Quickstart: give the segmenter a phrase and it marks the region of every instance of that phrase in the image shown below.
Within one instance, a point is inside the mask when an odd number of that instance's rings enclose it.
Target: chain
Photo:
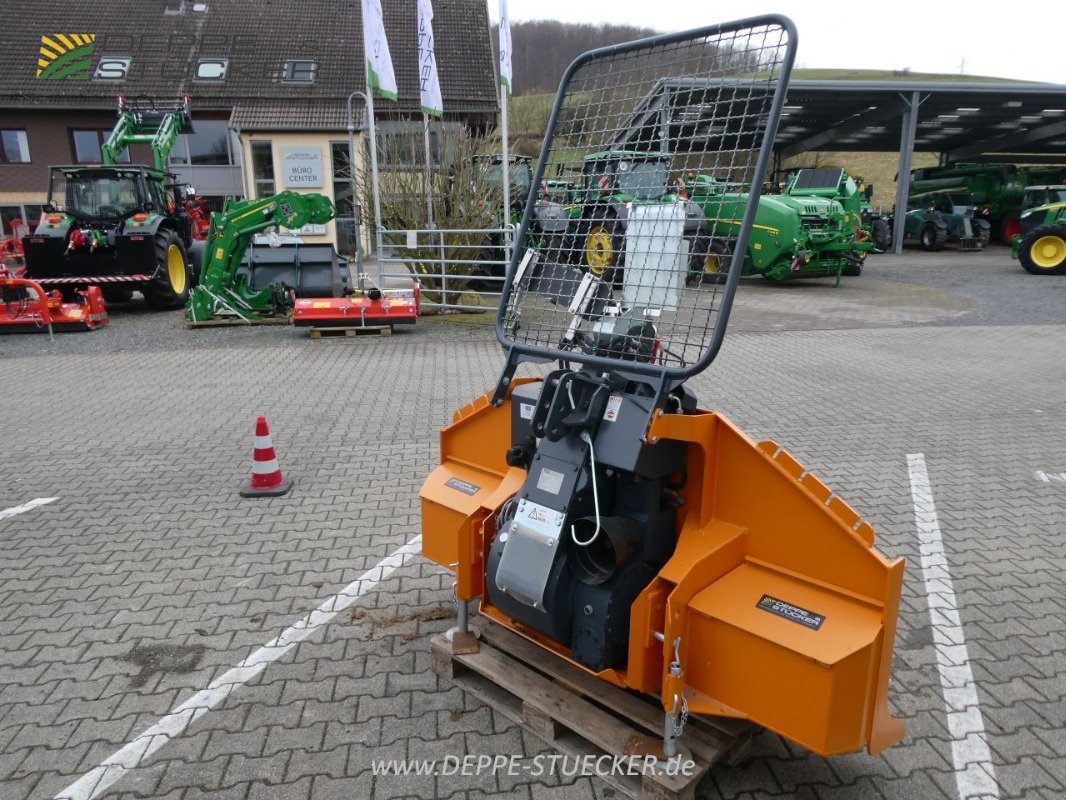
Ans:
[[[686,699],[682,693],[681,702],[681,709],[675,729],[675,738],[680,739],[688,720],[689,714],[689,708],[687,698]]]

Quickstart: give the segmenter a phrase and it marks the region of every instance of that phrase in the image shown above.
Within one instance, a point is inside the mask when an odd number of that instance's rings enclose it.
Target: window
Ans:
[[[228,67],[228,59],[224,58],[200,58],[197,63],[194,73],[194,80],[202,82],[220,82],[225,79]]]
[[[352,199],[349,151],[349,145],[347,141],[335,141],[330,143],[333,184],[334,201],[337,217],[352,218],[354,213]]]
[[[26,132],[23,130],[5,129],[0,131],[0,163],[29,163],[30,159]]]
[[[41,207],[37,205],[5,205],[0,207],[0,222],[3,236],[25,235],[36,226],[41,215]]]
[[[193,120],[193,133],[179,135],[169,157],[169,163],[175,165],[212,166],[234,166],[238,164],[239,142],[233,132],[229,130],[227,122],[219,120]]]
[[[315,79],[317,66],[315,61],[306,60],[283,61],[281,79],[283,83],[291,83],[308,84],[313,83]]]
[[[261,198],[276,194],[272,147],[272,143],[268,141],[251,141],[251,155],[255,197]]]
[[[106,129],[70,129],[75,163],[98,163],[102,162],[101,146],[108,138],[110,131]],[[121,163],[130,163],[130,155],[127,147],[119,156],[117,161]]]
[[[354,257],[356,246],[355,240],[356,230],[356,208],[353,200],[348,141],[331,141],[330,147],[333,193],[336,215],[335,223],[338,251]],[[356,175],[358,193],[358,172]]]

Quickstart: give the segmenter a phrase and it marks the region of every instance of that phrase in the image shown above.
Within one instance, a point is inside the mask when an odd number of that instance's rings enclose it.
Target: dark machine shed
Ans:
[[[899,152],[898,176],[909,176],[914,151],[938,153],[941,164],[960,162],[1066,163],[1066,85],[1000,82],[953,82],[817,80],[796,79],[791,82],[774,148],[778,163],[785,158],[813,150]],[[753,117],[739,113],[733,123],[713,125],[699,116],[700,97],[730,98],[741,108],[767,89],[757,81],[709,82],[695,78],[668,78],[659,80],[639,108],[618,131],[611,145],[679,151],[695,138],[702,148],[717,138],[724,148],[736,148],[748,140],[755,141],[758,131],[741,127],[756,123]],[[897,182],[894,252],[901,252],[908,181]]]

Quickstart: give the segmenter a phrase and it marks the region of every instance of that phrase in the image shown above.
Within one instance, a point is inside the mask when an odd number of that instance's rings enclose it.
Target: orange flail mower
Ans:
[[[61,331],[81,331],[92,330],[108,324],[108,317],[102,291],[96,285],[74,291],[74,300],[65,301],[60,290],[47,292],[37,282],[10,274],[4,267],[0,266],[0,333],[44,332]]]
[[[619,209],[600,204],[596,174],[588,174],[588,205],[563,241],[544,242],[529,236],[529,211],[522,225],[495,327],[506,357],[496,388],[458,411],[440,436],[441,462],[421,487],[424,555],[455,572],[460,637],[468,633],[467,602],[480,598],[479,613],[611,684],[660,697],[663,709],[662,752],[676,755],[689,713],[748,719],[824,756],[865,749],[874,754],[902,739],[904,725],[889,712],[888,689],[903,571],[903,559],[888,559],[875,549],[873,529],[853,508],[773,441],[754,442],[720,414],[701,406],[687,383],[711,364],[721,346],[792,64],[796,37],[791,22],[781,17],[761,17],[594,51],[578,58],[564,76],[533,186],[577,152],[612,153],[615,184],[629,197]],[[716,214],[727,214],[736,237],[719,237],[724,221],[671,189],[680,171],[691,169],[744,188],[735,207],[716,202]],[[594,270],[581,239],[609,229],[618,254],[611,270]],[[692,283],[692,262],[706,252],[729,255],[729,270]],[[515,377],[521,363],[556,364],[534,377]]]

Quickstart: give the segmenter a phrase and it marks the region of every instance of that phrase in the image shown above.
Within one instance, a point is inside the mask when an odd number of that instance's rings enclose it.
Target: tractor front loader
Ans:
[[[821,755],[882,750],[903,738],[903,725],[890,712],[888,690],[904,565],[875,549],[873,530],[853,508],[773,441],[754,442],[719,412],[699,405],[692,383],[717,356],[753,232],[760,196],[795,54],[794,25],[782,16],[765,16],[596,50],[578,57],[563,76],[533,184],[540,187],[546,164],[606,150],[619,130],[672,158],[671,170],[743,178],[743,203],[705,205],[710,227],[731,227],[735,243],[725,261],[726,279],[685,287],[690,255],[686,240],[687,202],[677,197],[631,205],[625,231],[616,244],[626,252],[621,284],[529,245],[533,203],[527,204],[495,325],[505,362],[496,387],[457,411],[440,437],[440,462],[421,487],[423,554],[455,574],[460,619],[452,643],[475,644],[467,604],[478,598],[482,625],[498,625],[606,683],[659,698],[663,723],[654,751],[672,757],[686,749],[685,721],[694,714],[751,720]],[[656,80],[674,87],[669,114],[638,111]],[[518,376],[522,363],[546,365],[533,376]]]
[[[322,195],[285,191],[276,195],[249,201],[227,201],[221,213],[212,213],[198,285],[193,288],[186,310],[186,317],[193,325],[204,324],[221,317],[250,323],[285,313],[293,304],[293,299],[281,283],[273,283],[259,290],[250,288],[245,275],[239,272],[241,261],[254,234],[274,227],[299,228],[307,224],[323,224],[334,218],[335,210],[330,200]]]

